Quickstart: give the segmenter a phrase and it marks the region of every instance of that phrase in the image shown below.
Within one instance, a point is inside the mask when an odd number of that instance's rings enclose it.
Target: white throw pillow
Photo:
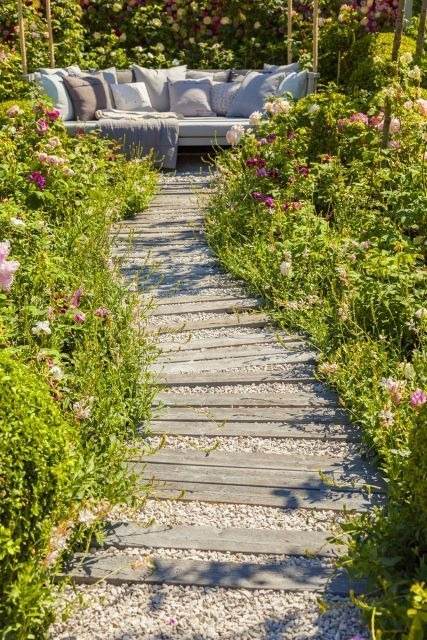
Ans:
[[[110,85],[116,109],[123,111],[139,111],[154,112],[145,83],[141,82],[135,82],[137,83],[113,84]]]
[[[305,97],[307,94],[308,74],[309,73],[305,70],[298,73],[292,73],[286,76],[279,86],[277,90],[277,95],[281,95],[283,94],[290,93],[295,100]]]
[[[187,79],[182,81],[169,82],[170,104],[171,111],[176,113],[185,117],[211,117],[216,115],[211,107],[212,82],[208,79]]]
[[[185,65],[174,67],[167,69],[148,69],[134,64],[132,67],[137,82],[142,82],[146,85],[152,106],[156,111],[163,112],[170,111],[170,103],[168,81],[185,80],[187,67]]]

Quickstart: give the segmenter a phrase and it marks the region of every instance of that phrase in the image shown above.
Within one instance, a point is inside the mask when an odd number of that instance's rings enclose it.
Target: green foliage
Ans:
[[[107,512],[112,504],[132,498],[132,485],[123,463],[128,444],[135,437],[137,425],[149,415],[152,393],[146,368],[152,357],[152,349],[133,324],[138,300],[123,287],[116,264],[110,260],[111,227],[123,214],[132,215],[147,205],[157,182],[149,160],[126,162],[109,143],[93,135],[70,137],[48,104],[30,102],[0,103],[0,240],[2,252],[8,244],[7,262],[15,264],[15,274],[10,286],[0,285],[0,336],[2,389],[6,389],[0,404],[0,463],[3,497],[0,503],[0,533],[5,562],[0,576],[2,639],[42,638],[51,614],[50,585],[62,553],[73,539],[81,537],[81,513],[89,510],[96,522]]]
[[[373,587],[369,596],[358,601],[369,619],[374,639],[422,638],[426,630],[427,478],[426,460],[427,376],[426,339],[427,332],[426,285],[427,234],[425,172],[425,120],[419,90],[404,84],[393,104],[394,127],[390,148],[381,150],[381,105],[364,114],[361,99],[355,102],[330,88],[325,93],[307,97],[291,107],[282,99],[277,99],[276,115],[262,122],[256,132],[244,135],[241,146],[219,157],[220,179],[210,207],[207,225],[209,241],[225,266],[263,297],[280,323],[309,332],[324,354],[318,373],[335,385],[353,420],[362,427],[366,447],[375,455],[386,476],[389,489],[388,506],[347,522],[343,529],[352,538],[349,552],[342,563],[355,574],[369,577]]]

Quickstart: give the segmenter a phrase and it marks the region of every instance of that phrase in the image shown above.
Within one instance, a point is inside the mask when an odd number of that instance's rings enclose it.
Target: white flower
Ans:
[[[226,135],[226,139],[228,143],[232,146],[236,146],[240,141],[245,131],[244,127],[240,124],[235,124],[227,131]]]
[[[403,65],[410,65],[413,60],[413,55],[409,52],[405,52],[400,56],[400,60]]]
[[[379,416],[381,423],[385,426],[392,426],[394,423],[394,417],[393,413],[389,410],[384,410],[380,412],[379,412],[378,416]]]
[[[62,380],[64,376],[64,373],[60,366],[56,365],[53,365],[50,369],[50,374],[53,380],[58,381]]]
[[[407,72],[408,78],[409,78],[417,82],[421,82],[421,69],[417,66],[415,66]]]
[[[282,113],[289,113],[292,107],[292,105],[288,100],[284,99],[277,99],[279,100],[265,102],[264,107],[267,113],[269,113],[272,115],[276,115]]]
[[[82,524],[89,525],[93,523],[96,519],[96,516],[90,509],[84,508],[79,513],[78,517],[78,521]]]
[[[308,113],[311,114],[317,113],[320,109],[320,106],[316,103],[315,103],[309,106]]]
[[[12,217],[10,220],[10,224],[13,226],[18,227],[25,227],[26,225],[25,221],[20,218],[16,217]]]
[[[229,17],[227,16],[225,16],[220,19],[221,25],[226,25],[230,24],[231,21]]]
[[[249,123],[252,127],[253,126],[259,125],[262,119],[262,113],[258,111],[256,111],[252,113],[249,118]]]
[[[290,261],[286,261],[286,260],[281,263],[280,268],[280,273],[284,276],[288,276],[289,278],[292,274],[292,262]]]
[[[49,321],[40,321],[36,323],[32,329],[33,334],[38,336],[43,334],[46,335],[51,335],[52,331],[51,330]]]
[[[414,313],[414,317],[420,320],[427,318],[427,309],[425,308],[420,308]]]

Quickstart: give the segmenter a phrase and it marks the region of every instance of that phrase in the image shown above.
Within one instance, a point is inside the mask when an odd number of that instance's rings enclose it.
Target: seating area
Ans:
[[[37,83],[52,100],[70,134],[99,130],[102,134],[104,121],[113,119],[121,124],[125,121],[132,121],[134,127],[140,131],[154,120],[175,121],[173,125],[177,130],[177,146],[184,147],[220,145],[228,147],[227,133],[233,125],[240,125],[245,129],[251,125],[251,114],[264,111],[265,99],[285,96],[297,100],[313,92],[315,88],[317,74],[300,68],[299,62],[281,66],[265,64],[262,70],[233,69],[223,70],[188,70],[185,65],[155,70],[133,65],[131,69],[119,70],[112,68],[97,72],[82,71],[76,66],[59,69],[40,69],[26,78]],[[145,146],[139,135],[134,145]]]

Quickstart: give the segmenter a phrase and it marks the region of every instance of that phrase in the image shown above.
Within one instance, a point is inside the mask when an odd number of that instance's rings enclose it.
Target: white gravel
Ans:
[[[197,501],[191,502],[182,502],[170,500],[160,500],[148,499],[140,509],[123,506],[114,507],[108,516],[111,521],[134,521],[147,524],[152,520],[157,524],[164,526],[210,526],[252,529],[259,528],[278,530],[284,530],[331,531],[335,525],[343,520],[343,516],[339,512],[328,510],[285,509],[280,507],[272,507],[230,504],[216,504]]]
[[[306,394],[311,393],[315,396],[322,398],[324,394],[324,386],[320,383],[298,383],[273,382],[269,383],[263,383],[241,384],[229,385],[225,384],[221,385],[185,386],[172,386],[167,388],[167,393],[174,393],[198,395],[207,393],[221,396],[234,394],[243,395],[249,393],[252,395],[257,394],[261,397],[265,394],[270,394],[291,396],[293,395],[297,396],[302,393]]]
[[[51,640],[348,640],[358,633],[368,639],[368,634],[355,607],[340,598],[331,598],[325,611],[320,613],[317,593],[284,593],[272,591],[225,590],[220,588],[144,585],[108,586],[100,584],[92,586],[80,586],[73,592],[69,587],[63,595],[62,608],[72,614],[66,622],[59,622],[51,628]],[[86,609],[82,612],[80,603],[82,599]]]
[[[168,448],[174,448],[179,450],[194,449],[201,451],[209,451],[214,450],[238,453],[240,452],[257,453],[294,454],[305,454],[309,456],[321,456],[339,458],[356,455],[358,450],[357,445],[338,441],[329,441],[325,442],[316,439],[298,440],[290,438],[273,438],[240,436],[230,437],[218,435],[213,437],[205,436],[196,437],[186,436],[172,436],[168,435],[166,440]],[[149,438],[147,443],[151,446],[155,447],[159,446],[160,437],[154,436]]]

